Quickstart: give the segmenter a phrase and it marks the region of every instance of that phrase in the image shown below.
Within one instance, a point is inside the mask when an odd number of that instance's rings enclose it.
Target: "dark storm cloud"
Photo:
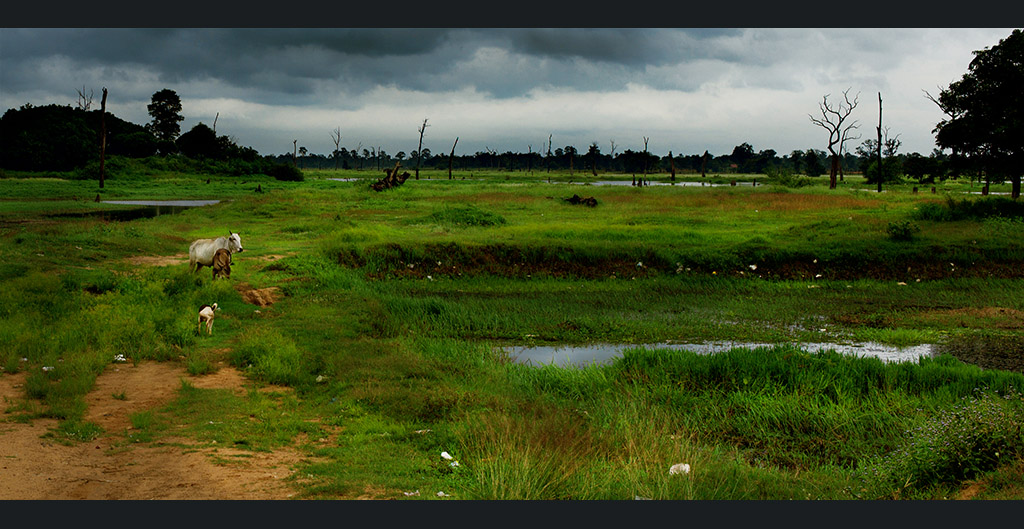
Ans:
[[[169,85],[216,79],[229,87],[245,89],[254,102],[271,102],[283,95],[296,96],[295,105],[316,94],[318,82],[329,81],[336,90],[355,95],[381,85],[421,91],[442,91],[469,86],[498,97],[520,96],[534,87],[584,86],[592,90],[617,89],[645,74],[645,68],[701,58],[735,60],[728,50],[715,45],[717,38],[736,35],[739,30],[589,29],[221,29],[157,29],[5,29],[0,34],[5,64],[0,80],[7,89],[16,91],[39,84],[40,66],[58,56],[78,70],[103,69],[108,74],[117,69],[152,74],[156,81]],[[486,55],[492,49],[506,50],[503,55]],[[516,76],[501,75],[511,70]]]

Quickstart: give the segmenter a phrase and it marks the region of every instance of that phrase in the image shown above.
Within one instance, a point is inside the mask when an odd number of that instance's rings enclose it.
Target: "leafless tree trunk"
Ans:
[[[342,138],[340,131],[340,126],[331,132],[331,137],[336,147],[333,155],[335,159],[335,169],[338,170],[339,169],[340,147],[340,142]]]
[[[527,169],[527,173],[532,176],[533,175],[532,170],[532,144],[529,144],[528,146]]]
[[[837,177],[839,165],[839,155],[834,148],[847,138],[848,130],[856,128],[856,120],[843,127],[844,123],[857,104],[858,95],[851,101],[848,96],[849,88],[843,92],[845,103],[841,102],[833,106],[829,104],[827,93],[819,105],[822,117],[818,118],[809,115],[811,122],[829,131],[828,149],[831,155],[830,180],[830,189],[835,189],[837,185]]]
[[[296,168],[297,166],[297,140],[293,140],[293,164]]]
[[[104,86],[102,90],[101,109],[101,128],[100,151],[99,180],[99,187],[104,188],[104,173],[106,137],[105,116],[105,108],[107,96],[107,90]]]
[[[216,134],[216,127],[217,121],[219,117],[219,112],[217,112],[215,116],[215,119],[213,123],[212,130],[214,134],[215,136]]]
[[[703,155],[702,154],[701,169],[701,176],[704,177],[706,176],[706,162],[709,154],[707,150],[706,149]]]
[[[449,158],[449,164],[448,175],[450,180],[453,178],[452,174],[454,154],[457,143],[459,138],[457,137],[453,145]]]
[[[552,134],[549,134],[548,148],[546,157],[545,162],[547,172],[550,173],[550,159],[552,155],[552,149],[551,151],[552,143]],[[549,177],[549,183],[550,181],[550,175]]]
[[[671,174],[671,181],[675,182],[676,172],[674,165],[674,159],[672,151],[669,151],[670,168]]]
[[[643,176],[646,180],[647,172],[648,150],[648,144],[649,138],[643,135],[643,139],[645,147],[644,153],[643,172]]]
[[[419,145],[417,151],[417,165],[415,171],[415,179],[418,180],[422,157],[422,141],[425,130],[428,126],[427,122],[427,118],[424,118],[422,126],[418,129],[419,135]]]
[[[882,162],[882,100],[880,91],[878,95],[879,103],[879,122],[876,129],[877,133],[877,165],[878,171],[877,192],[882,192],[882,180],[884,175]]]

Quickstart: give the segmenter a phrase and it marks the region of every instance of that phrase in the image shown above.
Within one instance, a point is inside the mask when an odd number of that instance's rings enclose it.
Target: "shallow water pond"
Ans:
[[[710,187],[728,187],[734,185],[726,183],[716,183],[693,181],[666,182],[662,181],[649,181],[644,185],[657,186]],[[632,181],[618,180],[599,180],[595,181],[571,182],[573,184],[603,186],[632,186],[636,184]],[[736,182],[734,186],[757,186],[756,182]]]
[[[111,221],[130,221],[145,218],[151,218],[162,215],[175,214],[191,208],[212,205],[221,202],[220,200],[111,200],[100,202],[106,204],[138,206],[126,209],[104,209],[70,213],[61,213],[50,215],[51,217],[70,218],[84,218],[91,217]]]
[[[711,354],[737,348],[750,348],[771,347],[778,344],[722,341],[691,343],[610,344],[604,343],[575,346],[566,345],[550,346],[515,346],[502,348],[515,362],[530,365],[539,365],[550,364],[569,367],[578,367],[595,363],[608,364],[615,358],[621,356],[623,350],[636,347],[656,348],[678,350],[687,350],[700,354]],[[917,362],[923,356],[932,357],[935,353],[935,345],[927,344],[905,347],[898,347],[870,342],[849,344],[821,343],[798,343],[799,348],[812,353],[827,350],[833,350],[839,353],[864,357],[875,357],[887,362]]]

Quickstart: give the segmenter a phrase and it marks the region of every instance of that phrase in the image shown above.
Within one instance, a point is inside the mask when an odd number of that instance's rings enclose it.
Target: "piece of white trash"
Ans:
[[[683,463],[677,463],[679,464],[672,465],[669,470],[669,475],[685,474],[689,474],[691,469],[689,464]]]

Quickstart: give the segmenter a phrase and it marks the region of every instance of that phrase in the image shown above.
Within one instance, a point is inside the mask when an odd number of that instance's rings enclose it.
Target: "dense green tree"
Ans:
[[[804,152],[803,164],[804,166],[804,173],[808,176],[815,177],[820,176],[825,172],[825,168],[821,160],[825,153],[815,149],[809,149]]]
[[[948,117],[935,126],[936,143],[941,147],[952,149],[954,154],[980,162],[989,173],[1009,176],[1012,182],[1012,198],[1020,197],[1020,185],[1024,164],[1024,33],[1017,29],[993,47],[975,51],[967,73],[940,92],[936,102]]]
[[[153,94],[151,102],[146,108],[153,119],[148,127],[159,143],[161,153],[173,152],[174,144],[180,133],[180,122],[184,120],[181,114],[182,106],[180,98],[175,91],[166,88]]]
[[[100,110],[87,111],[66,106],[54,105],[36,106],[26,105],[17,109],[8,109],[0,120],[0,167],[18,170],[42,170],[65,171],[80,167],[99,157],[100,121]],[[111,156],[142,157],[154,155],[156,149],[155,138],[142,126],[122,120],[107,112],[106,124],[107,134],[106,155]]]
[[[179,137],[176,142],[177,147],[180,153],[191,158],[199,158],[220,159],[224,158],[226,153],[222,153],[221,145],[214,131],[204,123],[200,122],[189,131]]]

